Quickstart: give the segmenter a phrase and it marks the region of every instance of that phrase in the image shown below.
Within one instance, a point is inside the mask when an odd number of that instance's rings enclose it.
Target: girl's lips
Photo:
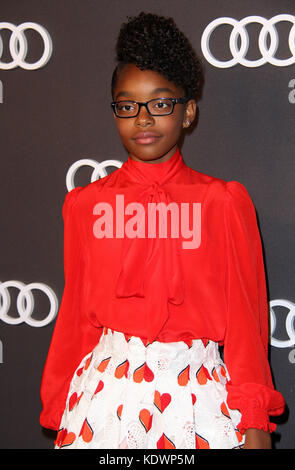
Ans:
[[[151,144],[157,141],[162,136],[153,133],[147,132],[142,132],[144,133],[139,133],[134,136],[133,139],[136,143],[141,144]]]

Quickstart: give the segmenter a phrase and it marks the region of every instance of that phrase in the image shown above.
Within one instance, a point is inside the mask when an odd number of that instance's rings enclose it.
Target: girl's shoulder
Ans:
[[[89,183],[84,186],[78,186],[68,192],[66,196],[66,200],[73,205],[78,199],[81,203],[84,201],[90,200],[94,197],[105,188],[115,185],[115,181],[117,177],[116,170],[115,171],[105,176],[101,177],[94,181]]]
[[[211,175],[188,167],[191,181],[194,184],[200,184],[205,185],[207,198],[211,198],[215,201],[219,201],[225,203],[237,203],[249,205],[253,204],[251,197],[246,187],[242,182],[235,180],[226,180],[220,177]]]

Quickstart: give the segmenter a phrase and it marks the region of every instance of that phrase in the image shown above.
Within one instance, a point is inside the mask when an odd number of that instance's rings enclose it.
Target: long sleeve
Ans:
[[[227,266],[226,278],[227,324],[224,345],[224,358],[231,381],[227,384],[228,396],[228,404],[230,408],[240,410],[242,417],[238,427],[243,434],[247,428],[255,428],[273,432],[277,426],[269,421],[269,415],[280,415],[284,409],[284,400],[281,394],[274,389],[268,358],[268,323],[269,313],[266,289],[266,283],[261,241],[257,223],[255,208],[247,191],[243,185],[235,181],[226,183],[226,189],[224,210]]]
[[[65,406],[68,390],[73,373],[83,358],[98,342],[102,331],[90,323],[85,313],[84,297],[85,281],[85,258],[83,254],[83,246],[79,229],[79,220],[77,214],[77,199],[82,187],[78,187],[66,194],[62,211],[64,223],[64,270],[65,284],[62,298],[41,381],[41,393],[42,411],[40,415],[40,424],[45,428],[58,430],[61,419]]]

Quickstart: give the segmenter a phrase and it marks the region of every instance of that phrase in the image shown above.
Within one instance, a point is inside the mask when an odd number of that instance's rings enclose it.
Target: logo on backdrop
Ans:
[[[95,160],[91,159],[81,159],[72,164],[69,169],[66,176],[66,186],[68,191],[74,189],[75,185],[74,180],[76,173],[78,169],[84,166],[88,166],[94,169],[91,176],[91,182],[95,181],[108,175],[105,168],[109,167],[113,167],[120,168],[124,162],[117,160],[105,160],[99,163]]]
[[[6,323],[12,325],[16,325],[21,323],[25,323],[33,327],[42,327],[47,325],[56,317],[58,310],[58,300],[53,290],[48,286],[42,283],[36,282],[25,285],[23,282],[12,280],[10,281],[0,282],[0,297],[1,301],[0,308],[0,319]],[[47,295],[50,305],[50,310],[46,317],[41,320],[36,319],[32,317],[34,310],[34,299],[32,291],[35,289],[41,291]],[[11,299],[8,288],[15,288],[19,290],[16,303],[17,311],[17,316],[12,316],[9,314],[11,302]]]
[[[291,104],[295,104],[295,79],[291,79],[289,82],[288,87],[291,88],[291,91],[289,92],[288,99]]]
[[[5,62],[1,61],[3,50],[3,42],[0,35],[0,69],[5,70],[14,69],[12,68],[20,67],[27,70],[36,70],[46,65],[50,58],[52,53],[52,41],[49,33],[45,28],[45,27],[33,22],[25,22],[17,26],[8,22],[0,22],[0,30],[7,29],[12,32],[9,43],[9,50],[12,60],[9,62]],[[32,63],[26,62],[26,57],[28,49],[28,45],[26,37],[24,33],[28,29],[35,30],[42,37],[44,48],[43,53],[39,60]]]
[[[228,68],[240,64],[246,67],[258,67],[268,63],[280,67],[288,66],[295,63],[295,16],[288,14],[279,14],[270,19],[266,19],[260,16],[249,16],[239,21],[233,18],[227,17],[218,18],[212,21],[205,29],[202,35],[201,42],[201,49],[206,60],[214,66],[220,68]],[[210,49],[210,39],[213,31],[221,25],[231,25],[233,29],[230,35],[229,46],[233,59],[222,61],[214,57]],[[285,59],[279,59],[275,57],[276,52],[279,44],[279,37],[275,25],[281,21],[286,21],[292,24],[288,39],[288,43],[291,55]],[[263,25],[259,35],[258,45],[261,54],[261,58],[254,60],[248,60],[246,57],[249,47],[249,36],[245,26],[251,23],[257,23]],[[271,40],[269,46],[267,45],[268,37]],[[240,38],[240,47],[237,45]]]
[[[288,348],[293,347],[289,354],[289,360],[291,363],[295,363],[295,304],[290,301],[282,299],[270,301],[270,344],[275,347],[280,348]],[[285,328],[288,339],[280,340],[274,337],[275,329],[276,331],[277,321],[276,314],[274,308],[277,307],[284,307],[288,312],[285,322]]]

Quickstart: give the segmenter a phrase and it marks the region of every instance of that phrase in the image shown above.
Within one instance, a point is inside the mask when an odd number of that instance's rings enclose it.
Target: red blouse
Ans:
[[[238,428],[243,434],[248,427],[273,432],[277,426],[269,421],[269,415],[280,415],[284,409],[284,398],[274,388],[267,356],[268,338],[268,305],[261,242],[253,203],[245,187],[237,181],[227,182],[192,169],[186,165],[179,150],[168,160],[157,164],[128,159],[121,167],[109,175],[85,186],[75,188],[66,195],[63,207],[64,231],[64,265],[65,283],[63,295],[41,382],[42,411],[39,420],[43,427],[58,430],[63,412],[72,375],[85,355],[89,353],[99,341],[104,326],[131,335],[139,336],[145,341],[175,342],[196,339],[210,339],[224,346],[224,358],[231,380],[227,385],[229,408],[241,410],[242,418]],[[170,218],[160,215],[155,226],[149,209],[151,201],[172,209]],[[167,235],[159,230],[165,229],[165,219],[167,223]]]

